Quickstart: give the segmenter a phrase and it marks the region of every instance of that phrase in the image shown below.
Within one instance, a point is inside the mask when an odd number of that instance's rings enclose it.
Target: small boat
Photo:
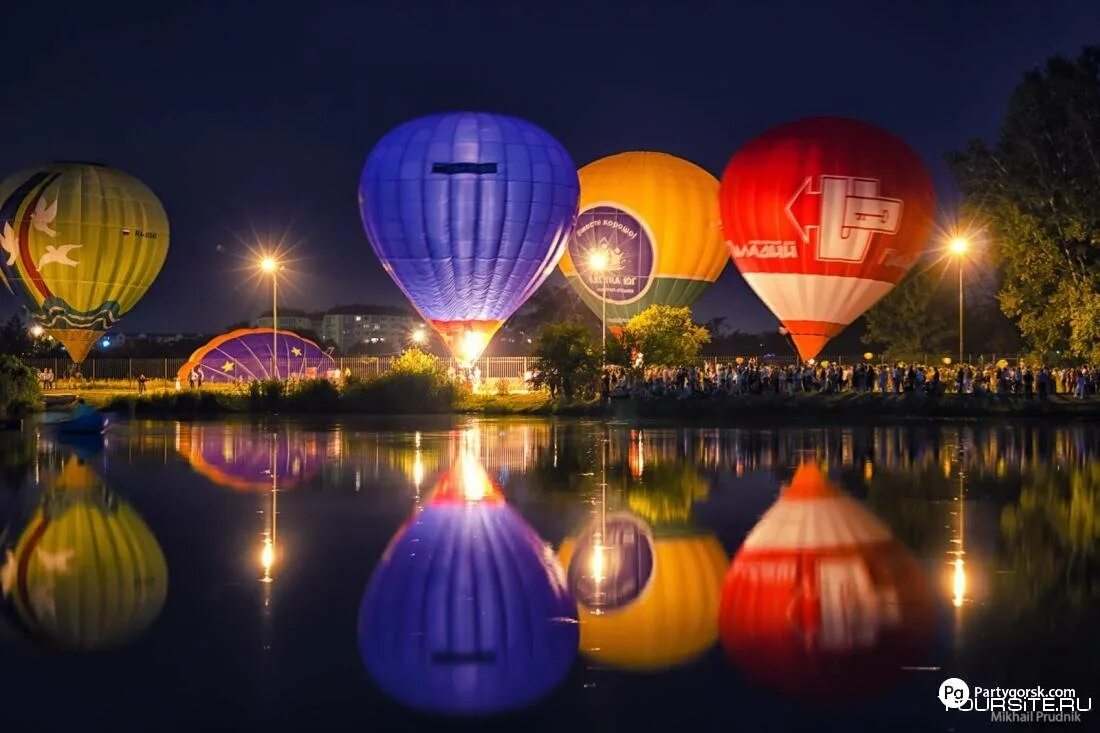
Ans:
[[[97,409],[85,404],[78,404],[71,412],[68,418],[48,423],[57,432],[65,434],[102,434],[107,428],[108,420],[106,416]]]

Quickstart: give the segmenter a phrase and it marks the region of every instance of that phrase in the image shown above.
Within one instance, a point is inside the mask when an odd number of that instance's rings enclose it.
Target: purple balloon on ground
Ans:
[[[205,382],[218,383],[247,382],[274,378],[289,379],[323,378],[337,366],[335,360],[315,343],[292,332],[279,330],[276,340],[269,328],[239,329],[217,337],[194,352],[178,373],[181,384],[186,385],[192,369],[200,369]],[[272,348],[276,349],[276,360],[273,373]]]

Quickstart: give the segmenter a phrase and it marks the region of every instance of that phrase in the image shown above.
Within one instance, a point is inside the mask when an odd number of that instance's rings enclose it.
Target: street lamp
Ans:
[[[426,340],[427,336],[423,326],[414,330],[411,334],[411,339],[414,343],[419,344],[423,344]]]
[[[588,258],[588,263],[590,271],[601,273],[602,286],[601,309],[601,332],[602,368],[606,368],[606,310],[607,280],[606,273],[609,263],[607,249],[602,248],[590,251]]]
[[[278,271],[280,268],[280,263],[276,257],[269,255],[264,255],[260,261],[259,265],[262,272],[272,276],[272,324],[273,336],[271,362],[272,367],[271,371],[277,381],[280,378],[277,361],[277,287]]]
[[[964,360],[964,299],[963,278],[965,258],[970,246],[968,239],[961,236],[956,236],[949,242],[949,252],[958,259],[959,282],[959,364],[963,364]]]

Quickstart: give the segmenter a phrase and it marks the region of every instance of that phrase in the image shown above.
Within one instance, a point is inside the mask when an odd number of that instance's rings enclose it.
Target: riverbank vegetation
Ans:
[[[35,371],[25,365],[17,358],[7,355],[0,355],[0,417],[16,417],[36,409],[40,409],[42,404],[41,392]]]

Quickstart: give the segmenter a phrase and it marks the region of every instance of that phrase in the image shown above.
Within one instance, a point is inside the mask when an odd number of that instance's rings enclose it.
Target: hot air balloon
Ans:
[[[635,482],[627,489],[627,510],[598,515],[574,537],[565,538],[558,552],[579,610],[581,653],[600,664],[632,671],[653,672],[689,663],[712,647],[718,638],[717,613],[722,580],[729,558],[715,535],[691,525],[690,506],[710,488],[691,465],[651,463],[644,470],[645,482]]]
[[[185,384],[192,369],[201,369],[207,381],[229,383],[280,378],[317,378],[336,368],[336,361],[315,343],[292,332],[278,330],[278,339],[273,339],[273,331],[269,328],[238,329],[216,337],[195,351],[178,371],[177,377]],[[277,341],[276,372],[272,372],[272,355],[273,341]]]
[[[273,470],[280,490],[288,490],[308,481],[319,473],[325,461],[326,449],[315,433],[286,430],[276,433],[224,424],[179,423],[176,445],[178,451],[191,465],[196,472],[217,484],[240,491],[269,491],[272,487]]]
[[[932,228],[935,205],[933,185],[919,156],[895,136],[857,120],[821,117],[801,120],[775,127],[747,144],[732,157],[723,175],[720,194],[722,226],[732,258],[749,285],[789,331],[803,359],[815,358],[827,342],[888,293],[919,259]]]
[[[596,160],[580,169],[580,211],[560,269],[588,306],[602,318],[605,306],[607,324],[619,327],[652,304],[690,306],[720,274],[729,259],[722,240],[717,200],[718,181],[702,168],[674,156],[656,152],[626,152]]]
[[[496,331],[551,274],[562,253],[576,213],[578,185],[574,164],[560,143],[537,126],[517,118],[479,112],[460,112],[428,116],[405,123],[388,133],[367,156],[359,188],[360,212],[370,243],[387,272],[460,361],[466,364],[479,357]]]
[[[159,273],[168,251],[168,220],[159,199],[142,182],[120,171],[92,163],[58,162],[20,171],[0,183],[0,275],[8,289],[20,297],[34,320],[65,346],[74,362],[82,362],[97,339],[135,305]]]
[[[391,541],[368,583],[360,610],[358,635],[361,654],[368,672],[387,695],[408,706],[435,713],[469,715],[496,713],[530,706],[550,693],[563,679],[576,657],[578,636],[575,605],[566,588],[561,567],[540,537],[505,501],[474,457],[463,456],[440,480],[426,506],[419,508]]]
[[[113,494],[79,457],[69,456],[58,476],[52,479],[42,501],[12,547],[6,549],[4,566],[0,572],[4,597],[29,635],[52,647],[70,651],[91,651],[122,645],[144,632],[159,616],[167,595],[168,571],[163,552],[151,530],[129,504]]]
[[[789,486],[749,533],[729,568],[723,586],[720,613],[721,640],[730,657],[751,681],[774,691],[811,702],[831,702],[881,691],[897,678],[903,664],[918,664],[930,641],[935,611],[930,589],[917,561],[880,520],[829,482],[816,464],[801,464]]]

